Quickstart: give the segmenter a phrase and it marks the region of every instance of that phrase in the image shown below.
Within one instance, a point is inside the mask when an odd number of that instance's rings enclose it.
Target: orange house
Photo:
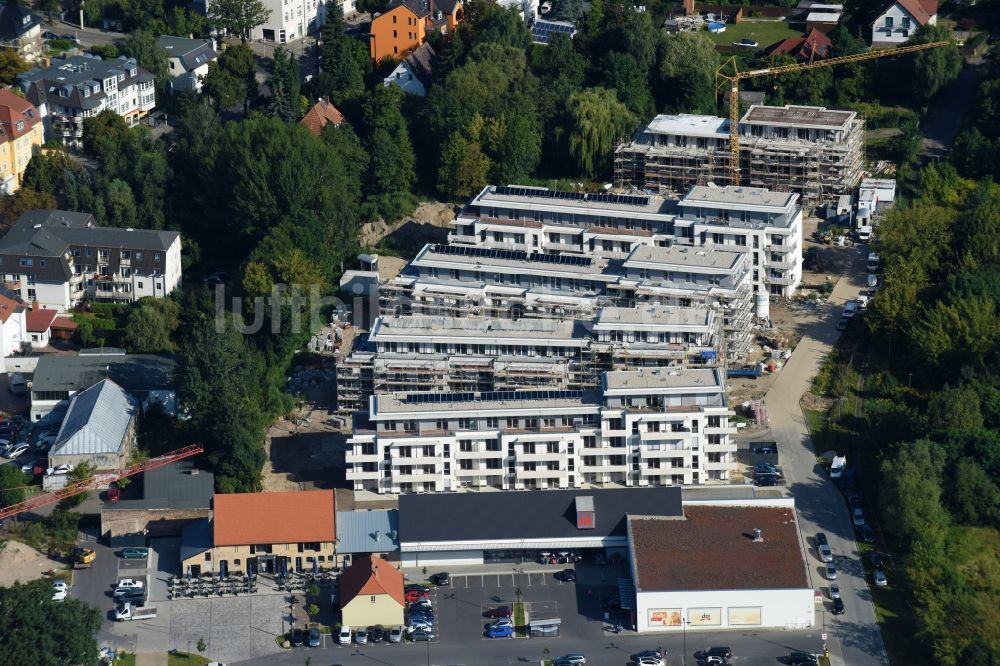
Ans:
[[[379,15],[372,20],[369,37],[370,55],[374,62],[378,62],[387,56],[400,60],[425,42],[427,32],[438,30],[445,33],[455,29],[463,18],[463,9],[460,0],[393,0],[385,13]]]

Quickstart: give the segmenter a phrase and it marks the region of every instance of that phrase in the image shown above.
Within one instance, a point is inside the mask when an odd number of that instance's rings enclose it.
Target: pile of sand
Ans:
[[[59,564],[31,547],[16,541],[7,541],[0,552],[0,586],[9,586],[16,582],[25,582],[40,577],[44,571],[54,568],[59,568]]]

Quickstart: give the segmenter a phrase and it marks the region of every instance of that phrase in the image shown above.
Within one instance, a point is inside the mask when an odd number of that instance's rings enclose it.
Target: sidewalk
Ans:
[[[406,583],[420,583],[427,582],[430,576],[440,572],[447,572],[452,576],[513,574],[515,570],[519,573],[546,573],[553,574],[566,568],[573,568],[571,564],[554,565],[542,564],[535,562],[527,562],[523,563],[509,563],[458,565],[438,565],[423,567],[401,567]]]

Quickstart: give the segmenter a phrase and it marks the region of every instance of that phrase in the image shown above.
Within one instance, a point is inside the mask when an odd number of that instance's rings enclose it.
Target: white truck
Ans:
[[[154,619],[157,615],[155,607],[136,607],[129,603],[123,603],[116,608],[116,621],[122,621]]]
[[[830,472],[831,479],[840,479],[846,467],[846,456],[835,456],[832,460]]]

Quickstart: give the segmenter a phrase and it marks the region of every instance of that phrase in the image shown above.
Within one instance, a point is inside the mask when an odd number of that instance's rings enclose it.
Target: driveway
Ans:
[[[831,296],[825,317],[805,330],[803,337],[765,398],[772,429],[759,439],[777,441],[789,489],[795,498],[805,545],[809,558],[809,570],[813,588],[826,590],[829,584],[821,574],[822,564],[816,556],[814,536],[816,532],[826,532],[839,573],[838,581],[846,608],[845,614],[837,616],[821,611],[816,624],[826,630],[833,663],[860,666],[889,664],[875,615],[871,593],[866,583],[849,510],[843,496],[816,461],[816,455],[799,402],[803,393],[807,391],[823,359],[840,336],[835,327],[843,304],[854,299],[862,287],[867,246],[859,244],[850,274],[838,282]],[[824,607],[829,610],[828,595]]]

